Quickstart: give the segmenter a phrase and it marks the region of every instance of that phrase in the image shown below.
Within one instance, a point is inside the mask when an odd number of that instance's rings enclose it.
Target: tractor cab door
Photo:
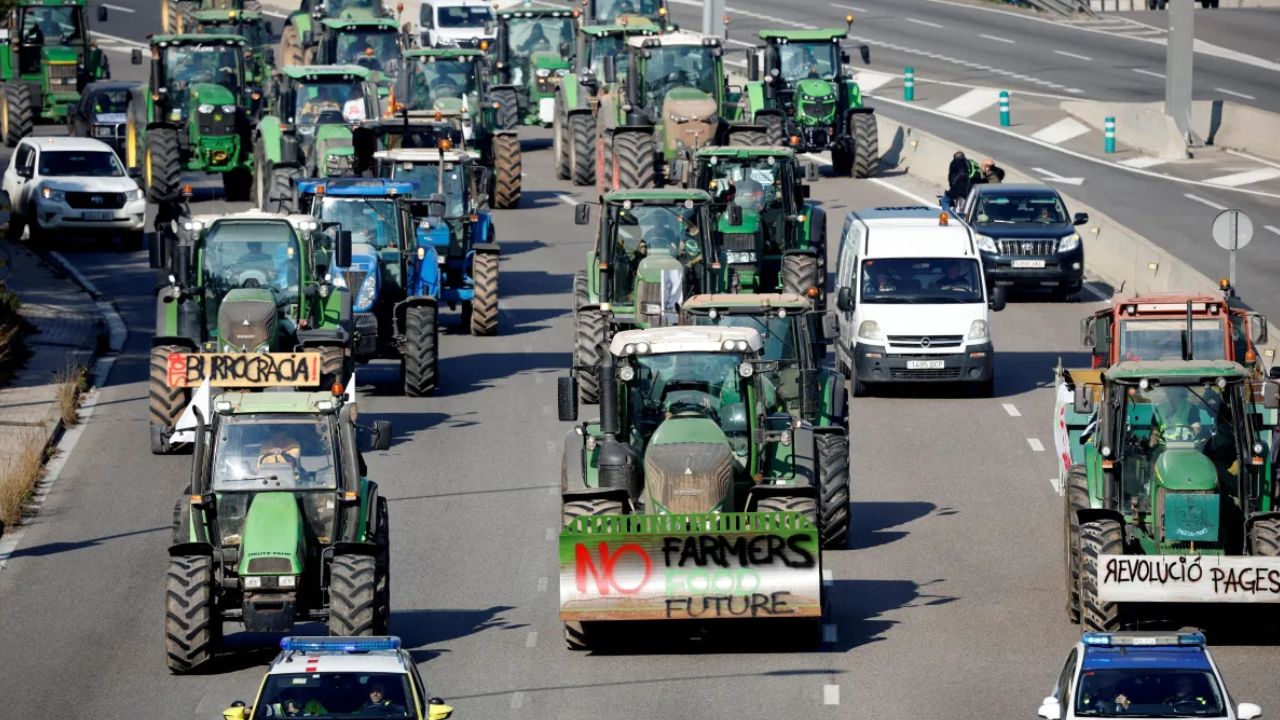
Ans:
[[[31,75],[40,73],[42,49],[46,42],[45,31],[50,29],[48,23],[42,22],[43,6],[21,7],[17,13],[18,21],[11,41],[16,50],[18,75]],[[56,37],[49,40],[54,43],[58,42]]]

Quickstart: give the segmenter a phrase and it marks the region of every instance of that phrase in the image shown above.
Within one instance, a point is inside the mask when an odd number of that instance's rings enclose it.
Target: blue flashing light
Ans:
[[[395,636],[367,637],[289,636],[281,639],[280,646],[283,651],[334,653],[340,652],[349,653],[359,653],[377,651],[399,650],[401,646],[401,639]]]
[[[331,196],[346,196],[357,197],[410,195],[414,193],[419,187],[417,182],[379,178],[374,179],[366,178],[345,178],[328,180],[325,184],[326,188],[325,193]],[[298,186],[301,192],[302,186],[301,180]]]
[[[1178,645],[1204,646],[1206,643],[1206,639],[1203,633],[1199,632],[1192,632],[1188,633],[1180,633],[1178,636]]]
[[[1083,634],[1082,641],[1085,645],[1092,646],[1110,646],[1112,643],[1112,635],[1105,633],[1088,632]]]
[[[1082,635],[1082,642],[1087,646],[1100,647],[1123,646],[1149,647],[1170,646],[1190,646],[1203,647],[1206,643],[1206,639],[1203,633],[1197,631],[1172,634],[1135,634],[1123,633],[1117,634],[1093,632],[1087,632]]]

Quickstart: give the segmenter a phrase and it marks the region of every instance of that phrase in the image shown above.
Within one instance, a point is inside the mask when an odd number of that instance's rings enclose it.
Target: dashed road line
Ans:
[[[1089,132],[1091,128],[1071,117],[1066,117],[1032,134],[1033,138],[1056,145]]]
[[[1032,451],[1037,452],[1044,452],[1044,447],[1040,440],[1036,438],[1026,438],[1027,441]]]
[[[869,181],[891,190],[925,206],[932,207],[938,204],[936,200],[931,201],[915,193],[895,185],[881,178],[868,178]]]
[[[970,117],[979,112],[996,104],[999,100],[999,91],[993,88],[975,88],[955,98],[939,107],[938,111],[959,117]]]
[[[1191,193],[1184,193],[1184,197],[1217,210],[1224,210],[1228,209],[1227,206],[1218,203]]]
[[[1264,229],[1276,235],[1280,235],[1280,228],[1272,225],[1264,225]]]
[[[565,193],[558,193],[557,196],[561,201],[574,206],[580,204],[579,200]]]
[[[102,6],[118,12],[123,12],[127,14],[132,14],[137,13],[135,9],[117,5],[114,4],[102,3]]]
[[[1013,403],[1003,403],[1002,406],[1008,415],[1012,417],[1020,417],[1021,415],[1020,411],[1016,407]]]
[[[937,29],[941,29],[945,26],[941,24],[914,18],[906,17],[904,20],[911,23]]]
[[[1072,95],[1078,95],[1084,93],[1080,88],[1069,87],[1037,77],[985,64],[945,55],[926,50],[883,41],[879,38],[874,38],[850,34],[848,38],[853,41],[867,43],[873,46],[925,57],[952,65],[989,73],[1043,87],[1062,91]]]
[[[1011,39],[1002,37],[988,34],[979,34],[979,37],[998,42],[1008,44],[1016,44],[1016,41]]]
[[[1075,59],[1087,62],[1091,62],[1094,60],[1089,56],[1071,52],[1059,50],[1054,50],[1053,53],[1058,55]]]
[[[828,684],[823,686],[823,704],[833,706],[840,704],[840,685]]]
[[[850,10],[856,12],[863,12],[861,13],[870,12],[866,8],[850,5],[835,3],[830,3],[831,6],[836,8]]]
[[[1137,73],[1162,79],[1166,78],[1165,74],[1140,68],[1132,68],[1133,72]]]
[[[1215,87],[1214,90],[1218,92],[1248,100],[1254,101],[1258,99],[1254,96],[1220,87]]]
[[[514,710],[522,708],[526,694],[522,691],[518,691],[513,693],[510,699],[510,708]]]

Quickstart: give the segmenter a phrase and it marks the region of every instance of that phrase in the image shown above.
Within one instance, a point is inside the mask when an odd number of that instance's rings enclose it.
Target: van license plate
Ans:
[[[1013,268],[1045,268],[1045,260],[1015,260],[1011,262]]]
[[[945,368],[945,361],[941,360],[909,360],[906,367],[910,370],[937,370]]]
[[[84,212],[82,215],[82,219],[89,221],[105,221],[113,219],[114,214],[110,212]]]

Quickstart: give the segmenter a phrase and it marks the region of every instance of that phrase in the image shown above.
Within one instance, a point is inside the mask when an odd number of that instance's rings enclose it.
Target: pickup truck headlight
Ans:
[[[983,252],[998,253],[998,248],[993,238],[989,236],[978,234],[976,237],[978,249]]]
[[[872,320],[865,320],[860,324],[857,335],[861,339],[880,341],[884,341],[884,336],[879,327],[877,322]]]
[[[41,197],[54,202],[65,202],[65,191],[61,190],[45,187],[41,189]]]
[[[988,339],[989,335],[989,327],[987,321],[982,319],[976,319],[971,324],[968,334],[967,339],[971,341],[984,341]]]
[[[125,192],[126,202],[130,202],[142,200],[144,197],[144,191],[140,189],[133,189]]]
[[[1058,251],[1061,253],[1069,252],[1074,250],[1080,246],[1080,235],[1076,232],[1061,238],[1058,247]]]
[[[365,277],[357,291],[353,304],[353,310],[357,312],[366,312],[370,310],[376,298],[376,288],[375,277],[372,272]]]

